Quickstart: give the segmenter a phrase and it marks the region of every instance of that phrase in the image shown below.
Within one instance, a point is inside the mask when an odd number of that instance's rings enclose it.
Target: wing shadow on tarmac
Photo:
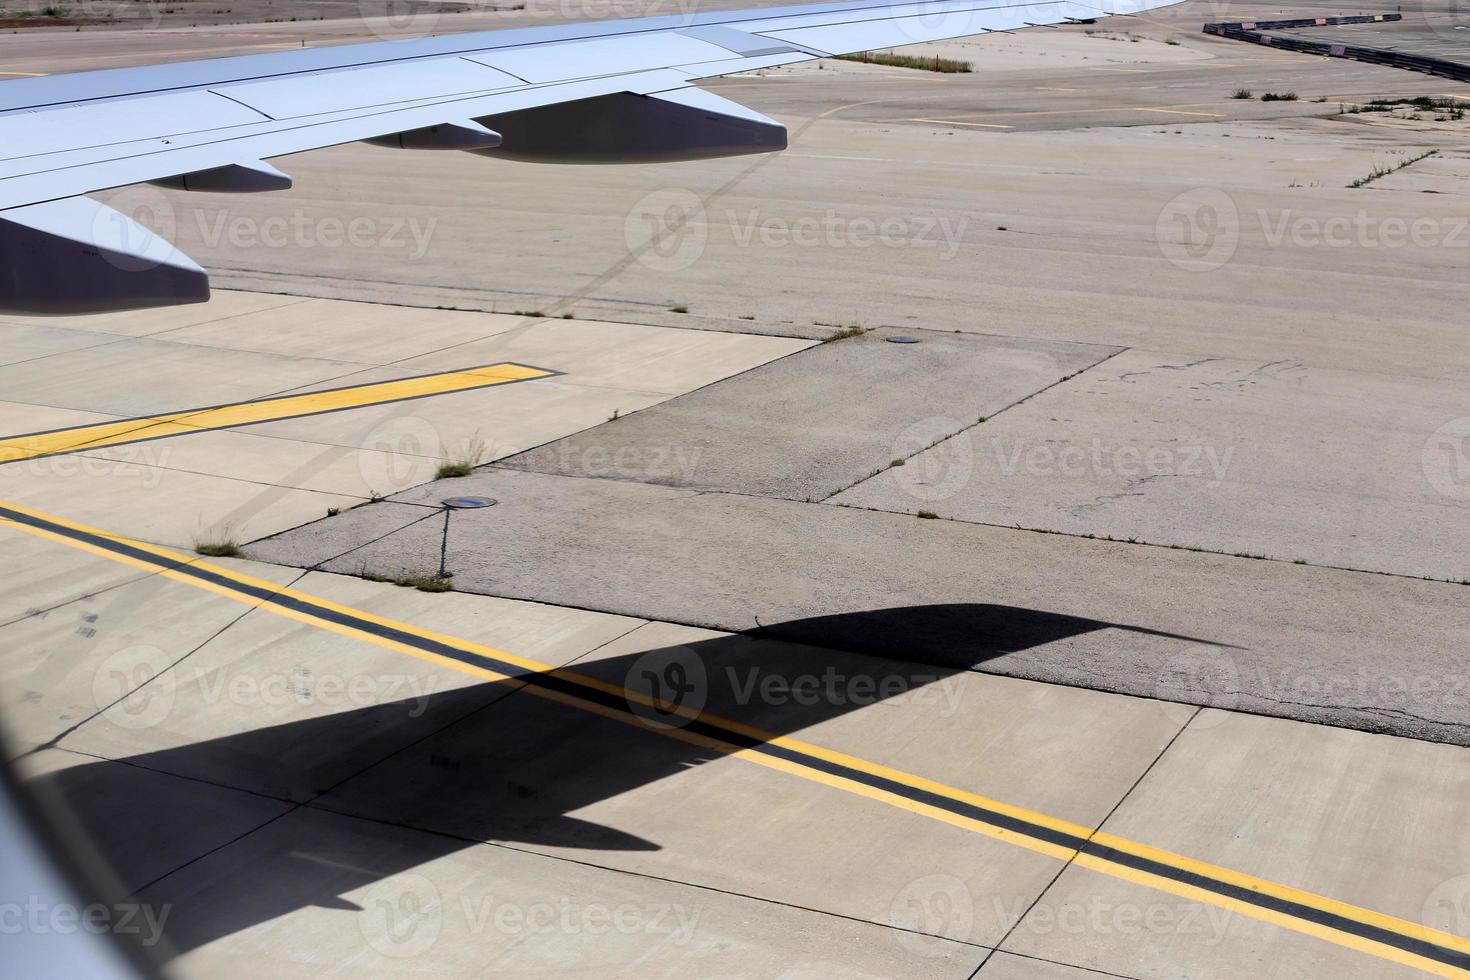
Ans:
[[[720,752],[671,737],[664,726],[679,716],[605,693],[634,724],[519,689],[576,689],[585,677],[647,693],[668,709],[678,705],[777,735],[797,733],[856,710],[884,711],[885,703],[909,698],[919,709],[963,716],[969,710],[958,674],[995,657],[1104,629],[1220,646],[1205,640],[1040,611],[982,604],[952,604],[878,610],[800,620],[680,646],[585,661],[515,682],[488,682],[291,722],[123,759],[64,768],[28,783],[44,807],[65,807],[105,854],[117,877],[146,902],[171,905],[164,945],[174,955],[308,906],[353,911],[360,906],[344,895],[482,842],[604,851],[658,850],[657,826],[682,817],[655,809],[649,826],[608,826],[571,814],[721,757]],[[138,768],[170,773],[310,805],[193,866],[148,885],[130,865],[125,815],[183,826],[192,819],[187,802],[143,813],[136,804]],[[681,788],[651,795],[649,807],[682,805]],[[884,651],[881,658],[848,650]],[[318,808],[350,817],[323,816]]]

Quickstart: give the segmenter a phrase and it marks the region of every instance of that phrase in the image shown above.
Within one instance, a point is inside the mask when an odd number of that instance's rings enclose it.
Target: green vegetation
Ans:
[[[395,577],[384,576],[369,572],[364,567],[360,572],[360,577],[368,581],[390,583],[400,587],[413,588],[426,592],[446,592],[454,589],[449,575],[406,575]]]
[[[824,339],[823,343],[847,339],[860,336],[867,332],[867,328],[858,325],[839,326],[831,335]]]
[[[935,519],[939,516],[934,512],[926,510],[919,510],[916,516],[921,519]]]
[[[864,52],[856,54],[840,55],[836,59],[858,62],[930,71],[942,73],[969,73],[973,71],[973,63],[966,61],[935,56],[930,57],[911,55],[902,55],[884,52]]]
[[[196,541],[194,547],[195,553],[209,557],[240,557],[242,553],[237,542],[229,537],[214,541]]]
[[[1238,88],[1231,96],[1232,99],[1241,100],[1248,100],[1253,98],[1253,93],[1250,89],[1244,88]]]
[[[455,458],[446,460],[436,469],[435,479],[442,479],[468,476],[483,460],[487,450],[486,442],[477,433],[466,441],[463,451]]]
[[[1428,157],[1438,153],[1438,149],[1431,149],[1417,155],[1406,158],[1394,164],[1376,164],[1371,172],[1364,177],[1356,179],[1347,186],[1351,188],[1361,187],[1375,180],[1393,173]]]
[[[1298,98],[1295,92],[1288,91],[1284,93],[1267,92],[1262,95],[1260,100],[1263,102],[1282,101],[1297,101]]]

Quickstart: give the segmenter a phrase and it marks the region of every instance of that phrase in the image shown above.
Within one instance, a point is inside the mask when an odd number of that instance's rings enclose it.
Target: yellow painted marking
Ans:
[[[508,363],[501,363],[457,371],[263,400],[190,410],[145,418],[129,419],[0,439],[0,464],[41,456],[241,426],[374,405],[552,376],[554,371]]]
[[[1222,118],[1221,114],[1180,110],[1178,109],[1143,107],[1136,107],[1136,111],[1151,112],[1186,115],[1191,116],[1215,118]]]
[[[493,670],[439,655],[373,632],[285,606],[128,555],[1,517],[0,524],[210,591],[276,615],[401,652],[428,663],[492,681],[514,683],[531,694],[867,798],[1109,875],[1194,901],[1207,903],[1441,977],[1470,978],[1469,971],[1325,926],[1012,831],[789,760],[777,758],[679,728],[651,727],[638,716],[569,694],[529,684]],[[708,725],[891,780],[900,784],[1018,818],[1158,862],[1469,954],[1470,939],[1156,848],[1055,817],[1008,804],[860,758],[681,706],[676,713]],[[601,680],[476,643],[388,619],[164,548],[112,534],[13,503],[3,503],[3,507],[50,523],[123,544],[171,564],[191,565],[224,579],[432,641],[650,705],[651,697]]]
[[[911,121],[950,126],[962,126],[978,128],[1007,129],[1013,129],[1013,126],[1002,124],[992,124],[961,121],[957,120],[917,117],[912,117]]]

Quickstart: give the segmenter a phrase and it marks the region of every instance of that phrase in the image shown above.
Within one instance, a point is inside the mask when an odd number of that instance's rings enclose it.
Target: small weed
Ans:
[[[867,332],[866,328],[858,325],[849,325],[837,329],[822,342],[831,342],[860,336]]]
[[[1297,101],[1298,98],[1295,92],[1288,91],[1284,93],[1278,93],[1272,92],[1264,93],[1261,97],[1261,102],[1286,101]]]
[[[341,508],[337,507],[329,507],[326,513],[328,517],[335,517],[341,513]]]
[[[1007,226],[1001,225],[996,227],[996,230],[1000,232],[1004,232],[1008,231]]]
[[[1397,163],[1389,165],[1381,164],[1376,164],[1371,172],[1364,177],[1356,179],[1347,186],[1351,188],[1361,187],[1375,180],[1393,173],[1438,153],[1438,149],[1431,149],[1414,156],[1405,158]]]
[[[561,319],[567,320],[571,320],[576,319],[575,314],[571,312],[566,312],[561,315]]]
[[[229,538],[224,538],[216,541],[195,541],[194,549],[197,554],[208,557],[240,557],[242,553],[237,542]]]
[[[684,305],[678,305],[671,307],[669,311],[678,314],[686,314],[689,312],[689,308]]]
[[[1253,98],[1253,94],[1251,90],[1246,88],[1238,88],[1231,96],[1232,99],[1241,100],[1248,100]]]
[[[403,587],[411,587],[420,591],[434,593],[452,591],[453,584],[449,577],[434,575],[432,576],[407,576],[399,578],[393,580],[393,584]]]
[[[905,460],[900,458],[896,458],[890,461],[890,467],[900,467],[905,465]]]
[[[935,519],[939,516],[934,512],[926,510],[919,510],[916,516],[921,519]]]
[[[618,419],[620,414],[618,409],[614,409],[614,410],[608,419],[609,422],[614,421]]]
[[[539,318],[545,316],[541,310],[520,310],[518,309],[511,312],[515,316],[532,317]]]
[[[467,440],[463,451],[459,456],[442,462],[436,471],[435,479],[455,478],[468,476],[483,461],[487,448],[485,441],[476,433]]]

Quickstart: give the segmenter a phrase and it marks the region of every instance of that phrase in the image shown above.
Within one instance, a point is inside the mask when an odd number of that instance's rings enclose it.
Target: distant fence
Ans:
[[[1260,31],[1367,23],[1401,21],[1402,14],[1388,14],[1227,23],[1206,23],[1203,32],[1227,38],[1265,45],[1286,50],[1328,57],[1336,57],[1420,72],[1470,82],[1470,65],[1390,50],[1329,43],[1301,38],[1267,35]]]

